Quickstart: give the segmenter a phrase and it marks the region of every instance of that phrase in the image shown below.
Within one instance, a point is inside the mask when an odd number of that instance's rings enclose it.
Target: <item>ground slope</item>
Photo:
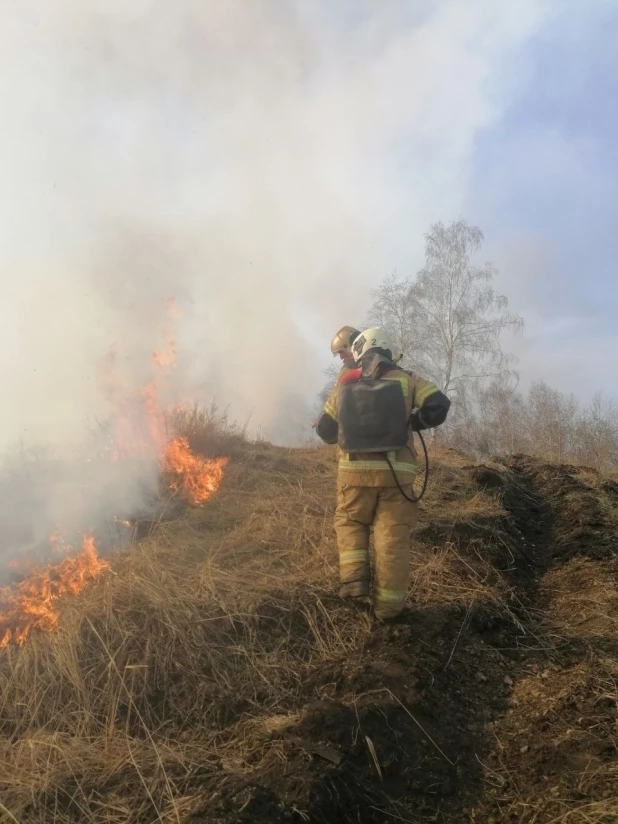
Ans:
[[[139,545],[112,560],[112,572],[81,598],[65,604],[61,628],[54,634],[34,636],[22,651],[11,649],[0,658],[0,822],[204,822],[453,822],[612,822],[618,820],[617,730],[618,668],[616,561],[618,546],[618,485],[575,467],[549,467],[524,457],[481,466],[452,451],[438,454],[413,545],[411,586],[405,622],[389,628],[374,626],[364,605],[350,606],[336,597],[336,555],[332,527],[335,463],[333,450],[287,450],[257,444],[237,451],[219,494],[204,507],[138,526]]]

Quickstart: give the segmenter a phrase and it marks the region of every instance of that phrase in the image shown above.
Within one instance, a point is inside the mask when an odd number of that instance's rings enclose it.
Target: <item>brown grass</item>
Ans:
[[[0,822],[114,824],[141,822],[180,824],[206,812],[230,783],[281,772],[290,756],[285,734],[302,720],[307,710],[307,679],[333,661],[358,663],[372,631],[368,614],[351,609],[336,597],[337,563],[332,521],[335,495],[335,450],[289,450],[265,444],[248,444],[239,430],[230,427],[215,412],[191,411],[176,422],[193,447],[211,457],[232,454],[220,493],[201,508],[190,509],[178,520],[153,524],[145,540],[111,559],[111,572],[80,598],[65,601],[58,632],[34,634],[22,651],[11,647],[0,658]],[[416,608],[438,606],[469,613],[480,603],[510,616],[517,599],[507,574],[496,571],[495,552],[516,561],[504,525],[505,514],[497,495],[480,491],[470,480],[469,461],[458,453],[436,451],[432,457],[434,470],[413,549],[410,602]],[[553,606],[552,620],[566,633],[569,608],[580,610],[585,593],[598,589],[598,575],[582,564],[576,569],[569,607]],[[608,798],[606,802],[570,807],[555,822],[604,822],[618,810],[618,800]],[[618,695],[613,675],[606,673],[606,692]],[[604,583],[604,605],[615,605],[608,581]],[[521,812],[522,799],[513,798],[511,810]],[[563,584],[547,579],[549,590]],[[518,687],[525,701],[525,682]],[[571,576],[566,568],[555,575]],[[487,766],[487,781],[495,767]]]
[[[220,497],[176,522],[155,525],[149,538],[130,552],[112,559],[113,572],[81,598],[66,602],[60,630],[52,634],[35,634],[24,650],[9,649],[0,665],[1,797],[6,812],[21,821],[59,821],[179,821],[191,802],[190,771],[226,754],[242,770],[246,755],[254,745],[245,728],[251,716],[287,712],[300,688],[298,664],[346,652],[359,626],[338,627],[320,599],[334,564],[330,519],[321,504],[325,465],[311,454],[296,456],[292,474],[286,451],[257,447],[246,450],[243,463],[231,468]],[[256,643],[256,628],[272,624],[272,643]],[[298,582],[305,582],[303,594],[294,595]],[[291,636],[295,623],[301,624],[302,633]]]
[[[618,635],[618,592],[616,588],[617,571],[615,563],[602,565],[585,558],[574,558],[563,566],[549,572],[544,578],[541,585],[547,605],[547,618],[557,632],[563,636],[577,636],[581,638],[592,638],[604,635]]]
[[[215,765],[224,763],[228,774],[238,776],[266,770],[284,756],[271,735],[303,713],[303,680],[318,664],[352,655],[361,647],[370,629],[369,617],[351,611],[334,596],[337,568],[333,529],[335,451],[331,450],[289,450],[244,442],[242,433],[219,426],[216,419],[195,410],[179,420],[181,430],[202,452],[234,454],[219,494],[202,508],[189,510],[180,520],[153,525],[149,536],[130,551],[111,557],[112,571],[82,597],[65,601],[59,630],[51,634],[36,633],[21,651],[11,647],[0,660],[0,818],[24,822],[181,822],[217,790]],[[446,545],[425,562],[415,556],[411,597],[420,604],[440,599],[468,604],[477,598],[500,597],[491,587],[482,557],[476,570],[460,557],[455,543]],[[458,479],[452,518],[470,519],[489,504]],[[439,498],[439,475],[426,505],[429,510]]]
[[[227,409],[221,411],[215,401],[208,409],[198,405],[188,408],[181,408],[172,415],[169,422],[169,426],[174,435],[186,438],[192,450],[196,453],[209,458],[226,457],[233,459],[238,458],[244,451],[246,444],[246,426],[230,421]]]

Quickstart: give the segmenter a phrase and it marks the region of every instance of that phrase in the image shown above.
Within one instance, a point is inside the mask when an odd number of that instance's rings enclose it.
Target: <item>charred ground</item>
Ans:
[[[335,462],[332,450],[289,450],[237,442],[219,495],[205,505],[140,527],[140,543],[111,560],[112,572],[83,596],[65,604],[58,632],[33,636],[23,650],[9,649],[0,660],[0,822],[203,822],[361,822],[612,822],[618,820],[617,718],[618,686],[618,484],[582,468],[545,465],[524,457],[480,466],[455,452],[439,452],[413,545],[411,589],[404,622],[387,628],[373,625],[366,608],[340,602],[336,593],[336,556],[332,526]]]

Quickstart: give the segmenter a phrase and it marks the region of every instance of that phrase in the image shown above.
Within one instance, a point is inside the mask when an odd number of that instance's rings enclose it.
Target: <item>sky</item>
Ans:
[[[527,322],[526,334],[513,348],[519,353],[522,385],[541,379],[587,402],[591,394],[599,390],[618,398],[618,328],[615,321],[618,304],[618,277],[615,270],[618,256],[618,111],[612,102],[618,98],[618,57],[614,46],[618,28],[618,3],[573,4],[567,13],[557,14],[523,45],[519,60],[528,73],[526,84],[512,96],[500,120],[478,135],[465,213],[485,231],[485,252],[501,270],[500,287]]]
[[[345,323],[359,324],[369,308],[371,291],[388,273],[411,276],[422,267],[424,234],[432,223],[464,217],[485,232],[483,255],[499,269],[498,286],[526,323],[525,335],[504,345],[519,355],[522,387],[539,378],[586,401],[597,388],[618,397],[618,281],[613,271],[617,248],[617,173],[618,3],[601,0],[522,0],[505,4],[489,0],[381,0],[209,0],[131,0],[0,1],[0,342],[0,375],[5,401],[0,410],[0,448],[18,441],[68,443],[84,423],[109,413],[98,379],[100,358],[115,343],[129,382],[146,379],[151,349],[159,345],[167,295],[178,302],[176,393],[229,406],[231,415],[278,443],[298,443],[307,438],[334,331]]]

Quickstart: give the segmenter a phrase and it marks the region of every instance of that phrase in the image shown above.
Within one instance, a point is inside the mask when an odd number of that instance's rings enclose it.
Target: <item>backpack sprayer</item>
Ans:
[[[416,432],[420,438],[425,460],[425,477],[419,496],[409,496],[401,485],[388,453],[407,448],[413,457],[412,451],[408,445],[411,422],[406,412],[405,399],[400,381],[381,378],[359,378],[361,379],[340,384],[339,395],[339,427],[338,442],[342,451],[352,454],[357,453],[378,453],[383,454],[397,486],[403,497],[411,503],[418,503],[424,495],[427,487],[429,475],[429,461],[426,443],[420,432]]]

